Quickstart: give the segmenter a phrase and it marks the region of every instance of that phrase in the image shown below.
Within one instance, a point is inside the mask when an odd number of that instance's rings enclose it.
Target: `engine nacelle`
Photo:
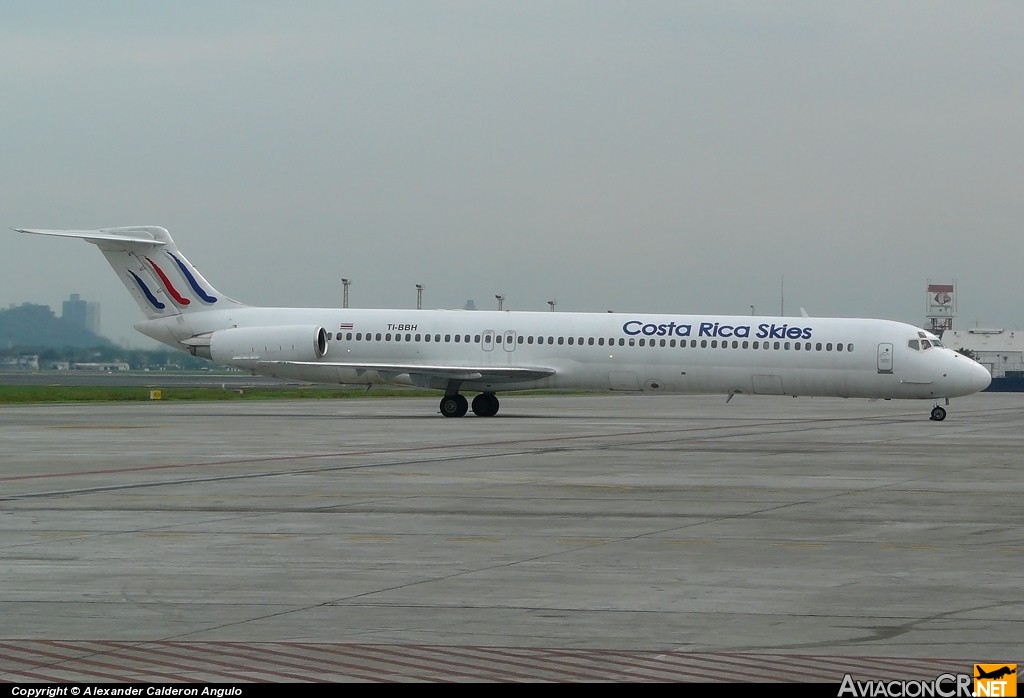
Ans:
[[[210,337],[208,350],[210,359],[220,364],[233,364],[260,361],[315,361],[326,355],[328,348],[327,331],[321,326],[272,326],[264,327],[233,328],[214,332]],[[206,353],[196,346],[196,354],[201,356]]]

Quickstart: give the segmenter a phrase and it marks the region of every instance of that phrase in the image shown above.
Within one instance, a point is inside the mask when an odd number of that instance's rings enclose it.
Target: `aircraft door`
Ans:
[[[487,330],[483,332],[481,341],[482,349],[485,351],[492,351],[494,344],[494,334],[495,334],[493,330]]]
[[[878,345],[877,360],[877,369],[879,374],[889,374],[893,373],[893,343],[881,343]]]
[[[511,352],[515,350],[516,344],[516,331],[506,331],[504,334],[504,340],[503,344],[506,352]]]

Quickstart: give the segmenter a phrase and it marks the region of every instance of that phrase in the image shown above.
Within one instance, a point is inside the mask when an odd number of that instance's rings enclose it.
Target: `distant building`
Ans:
[[[96,302],[88,302],[81,299],[79,294],[71,294],[68,300],[63,302],[62,315],[63,319],[76,327],[85,329],[96,335],[100,335],[100,304]]]
[[[71,366],[72,370],[99,371],[109,372],[118,371],[130,371],[130,364],[123,362],[76,362]]]
[[[17,357],[0,357],[0,369],[7,370],[39,371],[39,360],[38,355],[22,355]]]
[[[477,310],[474,299],[468,299],[463,309],[466,310]]]

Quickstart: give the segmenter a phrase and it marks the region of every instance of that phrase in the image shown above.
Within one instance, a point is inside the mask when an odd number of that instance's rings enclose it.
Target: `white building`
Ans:
[[[1015,330],[974,328],[967,330],[948,330],[942,334],[941,340],[945,346],[954,350],[967,349],[971,351],[975,359],[989,369],[994,379],[1003,378],[1024,378],[1024,331]]]

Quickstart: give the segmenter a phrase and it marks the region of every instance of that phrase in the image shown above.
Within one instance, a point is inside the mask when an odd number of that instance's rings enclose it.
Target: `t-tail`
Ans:
[[[244,305],[225,296],[214,288],[178,250],[166,228],[152,226],[133,226],[88,230],[63,230],[17,229],[18,232],[76,238],[95,244],[104,255],[147,318],[151,320]]]

